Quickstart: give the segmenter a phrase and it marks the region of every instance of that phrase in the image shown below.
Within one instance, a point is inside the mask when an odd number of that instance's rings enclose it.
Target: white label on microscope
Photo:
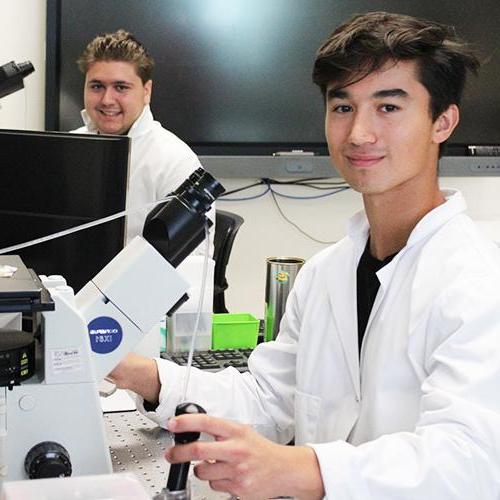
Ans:
[[[80,371],[82,368],[82,362],[80,348],[78,347],[67,347],[69,348],[53,349],[51,351],[52,370],[54,374],[69,373]]]

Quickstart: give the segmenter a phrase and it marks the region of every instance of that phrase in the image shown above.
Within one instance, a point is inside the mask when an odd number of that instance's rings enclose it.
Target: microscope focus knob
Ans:
[[[45,441],[33,446],[25,458],[25,469],[27,474],[30,479],[35,479],[70,476],[72,472],[72,468],[69,453],[63,446],[55,442]]]

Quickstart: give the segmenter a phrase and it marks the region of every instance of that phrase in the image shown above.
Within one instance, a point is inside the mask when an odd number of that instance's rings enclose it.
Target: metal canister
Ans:
[[[272,257],[265,260],[267,264],[266,281],[266,289],[265,298],[266,302],[265,309],[265,341],[274,340],[278,334],[280,322],[285,310],[286,301],[294,282],[298,272],[304,263],[305,259],[294,257]]]

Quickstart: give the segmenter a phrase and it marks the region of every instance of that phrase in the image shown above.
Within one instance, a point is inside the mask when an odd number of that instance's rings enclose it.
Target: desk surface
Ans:
[[[109,444],[113,468],[113,472],[131,472],[135,474],[149,491],[152,497],[161,491],[166,484],[168,475],[169,465],[163,457],[165,450],[172,445],[171,435],[165,430],[159,427],[137,411],[128,411],[104,414],[104,422]],[[228,494],[217,493],[209,488],[208,483],[198,480],[191,474],[190,479],[192,490],[192,499],[197,500],[227,500],[231,498]]]

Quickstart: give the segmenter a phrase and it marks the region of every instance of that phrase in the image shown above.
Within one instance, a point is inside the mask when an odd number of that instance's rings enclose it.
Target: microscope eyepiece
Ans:
[[[224,191],[222,185],[212,176],[201,168],[198,168],[173,194],[178,197],[188,206],[197,211],[204,213],[208,211],[211,205]]]
[[[172,197],[163,204],[156,207],[147,216],[143,232],[143,237],[169,262],[175,267],[199,245],[205,237],[205,225],[211,226],[212,222],[205,215],[215,200],[225,191],[222,185],[211,175],[200,167],[172,193]]]
[[[31,62],[27,61],[17,64],[13,61],[12,61],[0,66],[0,98],[8,95],[24,87],[23,79],[31,73],[34,72],[34,68]]]

